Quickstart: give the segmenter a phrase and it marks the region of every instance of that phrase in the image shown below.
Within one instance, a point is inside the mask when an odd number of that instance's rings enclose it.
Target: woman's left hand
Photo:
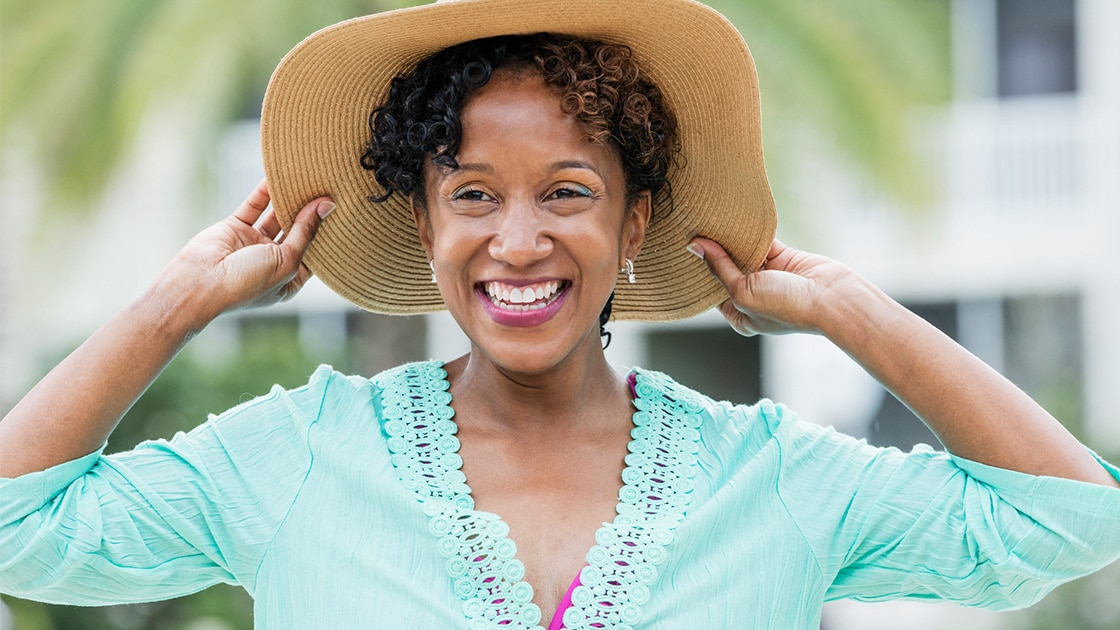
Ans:
[[[703,253],[702,257],[714,275],[727,289],[729,296],[719,307],[722,314],[736,331],[747,336],[759,334],[781,334],[801,332],[820,333],[823,323],[820,318],[828,312],[824,307],[829,300],[853,285],[857,277],[850,268],[829,258],[796,250],[777,240],[773,242],[761,269],[745,275],[719,244],[709,239],[697,237],[689,244],[690,251]]]
[[[1013,384],[926,321],[912,313],[849,268],[826,257],[800,252],[775,240],[760,270],[743,274],[720,245],[708,239],[695,238],[689,249],[701,252],[711,271],[728,290],[729,298],[719,306],[722,313],[736,331],[744,335],[807,332],[824,335],[855,360],[926,423],[952,454],[988,465],[1031,474],[1067,478],[1120,488],[1120,484],[1060,423]]]

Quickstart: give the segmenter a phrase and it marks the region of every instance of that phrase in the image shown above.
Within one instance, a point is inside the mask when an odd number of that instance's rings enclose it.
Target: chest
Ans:
[[[630,441],[608,459],[595,450],[552,444],[558,461],[511,461],[498,466],[493,452],[471,452],[471,439],[460,444],[448,407],[405,404],[438,396],[438,386],[414,395],[386,395],[368,436],[314,440],[314,462],[306,491],[299,496],[260,569],[254,591],[259,627],[465,628],[502,619],[509,628],[548,627],[553,606],[578,573],[583,585],[573,593],[574,627],[587,622],[647,628],[746,627],[816,628],[824,585],[798,530],[769,488],[775,483],[768,465],[751,466],[726,479],[724,459],[710,452],[711,435],[701,444],[689,415],[698,413],[683,392],[637,401]],[[638,379],[639,396],[648,391]]]
[[[321,453],[313,473],[316,492],[301,495],[260,571],[254,595],[259,627],[469,628],[466,605],[479,591],[456,569],[453,575],[448,567],[484,556],[478,575],[510,570],[511,562],[501,563],[500,521],[485,511],[465,511],[448,519],[459,524],[440,530],[441,516],[429,517],[411,493],[401,487],[389,462],[375,471],[364,469],[360,484],[329,482],[338,478],[330,457]],[[641,603],[641,621],[632,627],[688,630],[699,627],[816,628],[822,587],[811,553],[790,542],[799,540],[798,531],[778,504],[759,501],[751,494],[702,491],[664,549],[665,558],[644,576],[653,578],[647,583],[636,580],[620,590],[602,587],[614,577],[592,584],[596,596],[623,599],[623,591],[636,593]],[[588,550],[601,545],[595,537],[614,516],[617,500],[606,508],[608,517],[571,530],[592,540],[572,540],[571,547],[542,545],[541,561],[535,565],[529,538],[518,536],[517,522],[509,522],[508,538],[517,545],[509,559],[524,563],[523,580],[533,587],[530,601],[539,605],[539,621],[510,627],[548,626],[554,608],[574,578],[588,563]],[[643,558],[658,548],[638,538]],[[460,544],[475,537],[481,541],[474,548]],[[576,558],[572,569],[562,565],[565,557]],[[454,550],[442,541],[455,540]],[[442,535],[432,536],[433,524]],[[551,513],[540,511],[541,521]]]
[[[476,509],[497,514],[510,528],[509,538],[516,544],[518,559],[525,565],[525,580],[533,586],[533,601],[540,609],[545,620],[550,619],[573,582],[587,563],[588,551],[596,545],[596,532],[615,519],[629,437],[625,431],[613,439],[563,444],[546,452],[525,451],[462,436],[463,471],[469,481]]]
[[[419,528],[411,538],[384,545],[389,536],[398,535],[400,522],[377,521],[374,529],[359,524],[352,513],[325,520],[323,512],[304,520],[301,508],[299,518],[282,534],[261,571],[254,594],[257,628],[440,628],[468,630],[472,620],[464,615],[465,603],[445,568],[448,559],[438,553],[436,540]],[[637,630],[693,630],[697,628],[771,628],[815,630],[819,624],[820,605],[811,556],[789,554],[780,539],[753,539],[748,545],[729,545],[711,536],[713,521],[705,518],[692,521],[690,516],[678,532],[642,606],[639,623],[629,624]],[[334,544],[346,537],[368,537],[370,545],[362,549]],[[548,627],[552,614],[542,608],[538,623],[510,625],[515,628]],[[315,553],[308,553],[309,540],[321,548]],[[797,535],[791,528],[787,538]]]
[[[393,466],[402,486],[415,495],[434,535],[455,595],[462,601],[462,612],[469,622],[525,628],[549,624],[551,612],[578,573],[579,585],[573,589],[565,620],[608,627],[638,623],[676,528],[687,512],[696,477],[702,404],[686,392],[673,390],[672,384],[638,374],[631,430],[618,432],[603,444],[545,444],[535,449],[520,448],[515,457],[503,459],[503,450],[488,452],[485,440],[460,440],[444,371],[427,364],[391,375],[384,382],[382,425]]]

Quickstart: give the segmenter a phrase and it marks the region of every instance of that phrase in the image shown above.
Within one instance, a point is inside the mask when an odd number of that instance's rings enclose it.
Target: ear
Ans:
[[[432,260],[432,235],[430,218],[427,210],[423,208],[414,195],[410,195],[409,199],[413,218],[417,228],[420,242],[426,253],[429,260]]]
[[[652,208],[651,193],[643,190],[635,202],[630,206],[625,214],[621,237],[620,248],[624,258],[635,259],[640,251],[651,218]],[[619,261],[621,269],[623,261]]]

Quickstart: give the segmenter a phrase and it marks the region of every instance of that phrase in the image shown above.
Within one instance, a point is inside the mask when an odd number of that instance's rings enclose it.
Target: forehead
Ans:
[[[528,145],[543,152],[564,150],[593,154],[601,158],[617,158],[612,148],[605,144],[591,141],[587,126],[574,116],[565,112],[561,105],[561,92],[546,85],[540,73],[532,66],[498,69],[487,84],[468,95],[461,112],[462,138],[458,159],[467,158],[469,153],[480,148],[489,149],[499,145],[507,148]]]
[[[493,124],[508,120],[516,123],[519,118],[532,116],[548,122],[563,124],[575,122],[575,118],[563,112],[560,92],[547,86],[539,72],[532,68],[520,67],[498,69],[486,84],[467,95],[460,113],[460,118],[466,128],[469,123]]]

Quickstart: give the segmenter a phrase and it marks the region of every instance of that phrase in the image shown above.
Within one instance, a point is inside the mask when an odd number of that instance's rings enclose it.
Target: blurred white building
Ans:
[[[1120,255],[1120,3],[1116,0],[952,0],[955,100],[944,110],[916,114],[915,133],[936,184],[938,202],[933,209],[917,214],[896,208],[816,147],[806,147],[803,208],[811,210],[811,227],[782,238],[845,261],[1017,381],[1102,452],[1120,453]],[[192,215],[188,157],[178,150],[184,132],[174,111],[151,117],[133,159],[113,183],[95,222],[60,221],[38,228],[34,218],[39,195],[34,173],[8,155],[0,174],[0,409],[8,409],[37,376],[44,360],[69,347],[141,291],[190,234],[232,209],[261,176],[255,123],[233,127],[217,170],[224,178],[211,216]],[[608,353],[617,366],[641,365],[667,371],[715,396],[744,402],[766,395],[786,402],[804,417],[880,443],[905,447],[934,438],[852,362],[821,339],[799,337],[745,339],[732,334],[714,311],[673,325],[613,324],[614,338]],[[840,603],[828,607],[827,628],[1010,628],[1005,617],[936,605]],[[356,310],[316,282],[293,301],[258,316],[298,315],[302,342],[319,349],[341,347],[354,327]],[[449,359],[466,350],[466,342],[447,315],[426,318],[427,355]],[[194,345],[211,350],[236,346],[237,321],[219,321]]]

